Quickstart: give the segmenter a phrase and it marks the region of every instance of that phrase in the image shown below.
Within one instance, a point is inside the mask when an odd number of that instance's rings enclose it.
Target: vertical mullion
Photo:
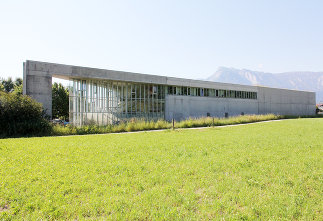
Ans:
[[[137,97],[138,99],[137,93],[137,89],[138,85],[135,85],[134,87],[135,91],[134,89],[135,93],[135,99],[134,97],[135,101],[135,118],[137,115]]]
[[[131,84],[130,87],[130,102],[131,108],[130,106],[131,110],[130,108],[131,112],[131,118],[133,114],[133,97],[132,96],[133,84]]]
[[[141,109],[142,104],[141,106],[142,103],[141,102],[142,97],[141,94],[141,84],[139,85],[139,89],[140,97],[139,95],[140,99],[139,97],[140,105],[140,116],[142,113],[142,109],[141,111],[142,107]]]
[[[144,101],[144,113],[145,117],[147,117],[146,114],[147,116],[146,109],[146,86],[144,83],[143,88],[144,86],[143,92],[144,90],[144,97],[143,95]]]
[[[125,105],[125,110],[126,118],[128,118],[128,83],[125,83],[125,93],[126,91],[125,102],[126,102]]]

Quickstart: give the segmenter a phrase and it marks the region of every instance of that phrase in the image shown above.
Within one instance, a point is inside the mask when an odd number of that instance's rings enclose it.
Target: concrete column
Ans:
[[[42,104],[44,109],[47,112],[45,113],[51,117],[52,117],[52,75],[47,72],[41,71],[34,71],[29,69],[28,67],[28,63],[24,65],[24,76],[23,93],[30,96],[31,97]]]

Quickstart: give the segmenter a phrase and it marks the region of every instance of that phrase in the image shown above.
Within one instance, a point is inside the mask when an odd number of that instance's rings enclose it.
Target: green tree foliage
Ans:
[[[68,89],[64,87],[61,83],[54,83],[52,87],[52,96],[53,100],[52,102],[53,110],[52,108],[53,118],[58,118],[66,120],[68,120],[69,116],[69,94]],[[23,81],[21,78],[17,78],[14,82],[10,76],[8,79],[1,79],[0,82],[0,91],[17,94],[18,95],[22,95],[23,93]]]
[[[17,86],[21,86],[23,84],[23,80],[21,78],[17,78],[15,81],[15,85]]]
[[[0,92],[0,136],[4,137],[13,136],[24,136],[35,135],[48,134],[51,130],[51,125],[45,116],[45,112],[43,110],[42,105],[31,98],[27,96],[16,93],[12,93]]]
[[[22,92],[23,80],[21,78],[17,78],[14,82],[10,76],[7,80],[4,79],[0,80],[0,91],[4,91],[10,93],[8,92],[13,92],[18,94],[22,94]]]
[[[11,92],[19,95],[22,95],[23,93],[23,85],[22,84],[20,85],[15,85],[13,91]]]
[[[14,87],[14,82],[13,82],[11,77],[10,77],[6,80],[1,80],[1,84],[3,85],[5,91],[8,92],[12,92],[12,91]]]
[[[13,92],[17,94],[22,95],[23,93],[23,80],[21,78],[17,78],[14,83],[14,85]]]
[[[1,83],[0,81],[0,92],[4,92],[5,91],[4,87]]]
[[[59,118],[64,120],[68,120],[69,116],[69,92],[67,88],[65,88],[60,82],[59,84],[55,82],[52,87],[52,114],[53,118]]]

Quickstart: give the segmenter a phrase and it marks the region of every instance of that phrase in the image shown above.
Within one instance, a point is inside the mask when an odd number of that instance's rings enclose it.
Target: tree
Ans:
[[[53,118],[59,118],[64,120],[68,120],[69,116],[69,93],[68,89],[64,87],[61,83],[57,84],[56,81],[52,86],[52,114]]]
[[[3,85],[2,84],[0,80],[0,92],[4,92],[5,90]]]
[[[22,84],[20,85],[15,85],[13,91],[11,92],[19,95],[22,95],[23,93],[23,85]]]
[[[4,91],[10,93],[8,92],[13,92],[18,94],[22,94],[22,92],[23,80],[21,78],[17,78],[14,82],[10,76],[7,80],[2,79],[1,81],[0,79],[0,91]]]
[[[16,78],[15,83],[14,81],[15,86],[22,86],[23,82],[22,78]]]
[[[67,88],[65,88],[60,82],[59,84],[55,82],[52,86],[52,110],[53,118],[58,118],[66,120],[68,120],[69,116],[69,93]],[[0,79],[0,91],[21,95],[23,94],[23,81],[21,78],[17,78],[14,82],[10,76],[7,80],[3,79]]]
[[[15,86],[14,82],[13,82],[11,77],[10,77],[6,80],[2,80],[1,83],[3,86],[5,91],[8,92],[12,92],[14,88],[14,84]]]
[[[45,135],[51,133],[51,126],[43,110],[42,105],[34,100],[28,96],[22,95],[15,93],[0,92],[0,137],[14,136]]]

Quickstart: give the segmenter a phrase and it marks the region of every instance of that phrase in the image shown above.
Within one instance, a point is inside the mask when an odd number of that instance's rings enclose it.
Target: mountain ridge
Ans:
[[[212,75],[205,79],[205,80],[217,82],[230,83],[248,85],[254,85],[271,87],[278,88],[282,88],[296,90],[311,91],[316,92],[316,103],[323,102],[323,72],[303,71],[295,71],[278,73],[274,73],[255,71],[250,70],[246,69],[240,69],[224,67],[219,67],[217,71]]]

